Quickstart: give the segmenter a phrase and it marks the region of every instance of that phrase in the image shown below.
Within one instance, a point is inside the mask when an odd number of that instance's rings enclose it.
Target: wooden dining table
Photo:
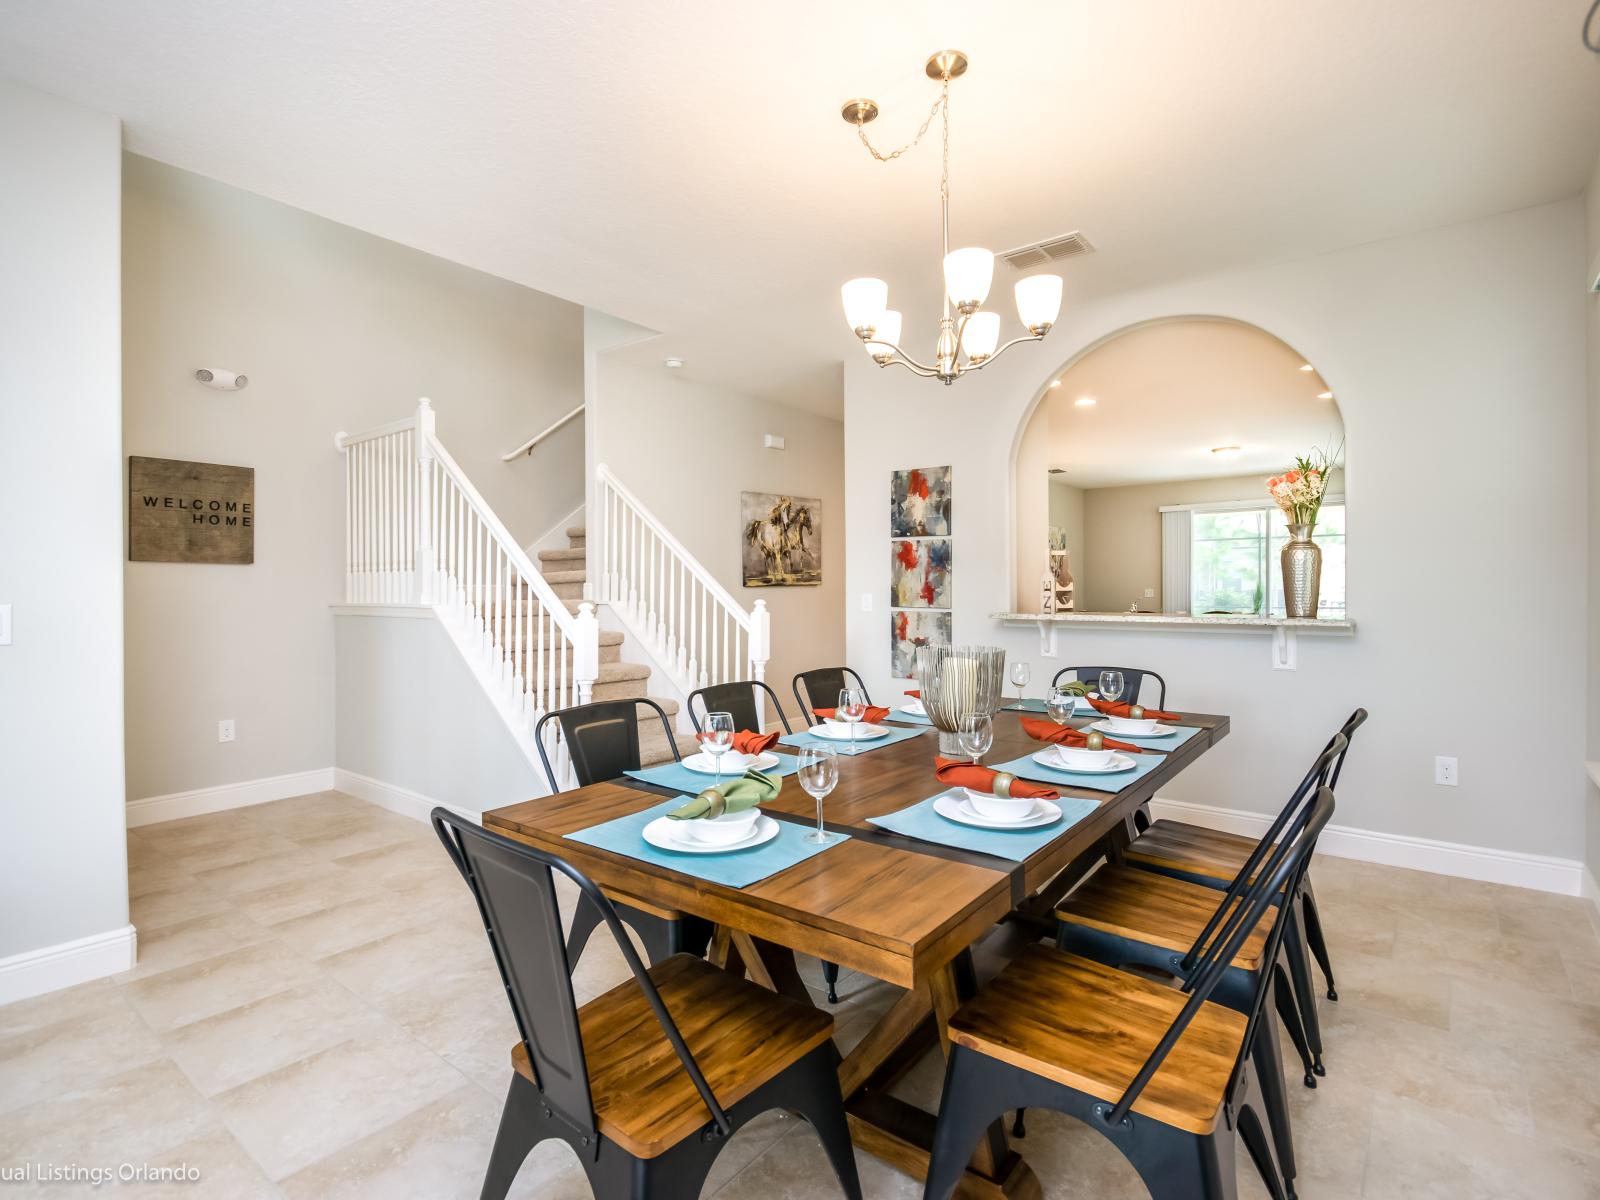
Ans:
[[[1146,753],[1162,753],[1160,764],[1116,794],[1055,784],[1063,795],[1098,800],[1099,806],[1021,863],[894,834],[872,825],[868,819],[904,809],[946,789],[933,775],[938,731],[839,758],[838,785],[823,803],[826,828],[851,835],[824,851],[744,888],[725,887],[664,866],[586,845],[565,836],[661,803],[664,791],[629,779],[599,783],[483,813],[484,826],[564,858],[607,890],[706,919],[718,928],[713,952],[728,968],[748,971],[757,982],[813,1004],[794,959],[800,953],[863,973],[901,989],[895,1001],[841,1061],[840,1079],[855,1144],[916,1178],[925,1178],[936,1115],[889,1092],[933,1046],[948,1050],[944,1027],[957,1006],[979,986],[972,948],[1004,920],[1045,931],[1055,902],[1102,857],[1118,861],[1136,811],[1229,731],[1225,715],[1184,714],[1176,723],[1198,731],[1165,754],[1148,742]],[[962,1197],[1038,1197],[1039,1181],[997,1122],[982,1141],[956,1194]],[[1018,712],[996,713],[989,763],[997,764],[1041,749],[1022,729]],[[816,803],[792,777],[762,810],[777,819],[815,824]]]

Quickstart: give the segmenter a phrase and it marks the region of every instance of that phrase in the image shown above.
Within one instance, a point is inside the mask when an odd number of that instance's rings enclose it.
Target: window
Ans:
[[[1231,505],[1212,508],[1194,506],[1189,512],[1189,613],[1196,615],[1211,613],[1280,616],[1285,614],[1279,553],[1288,540],[1286,517],[1273,505],[1256,507]],[[1340,617],[1345,616],[1345,505],[1327,501],[1321,507],[1314,536],[1323,553],[1319,598],[1319,616]]]

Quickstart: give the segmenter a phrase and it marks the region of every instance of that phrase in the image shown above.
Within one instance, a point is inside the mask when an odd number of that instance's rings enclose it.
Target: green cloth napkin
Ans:
[[[781,789],[781,778],[751,768],[743,776],[725,781],[720,788],[707,788],[686,803],[667,812],[665,816],[677,820],[696,819],[743,811],[775,798]]]

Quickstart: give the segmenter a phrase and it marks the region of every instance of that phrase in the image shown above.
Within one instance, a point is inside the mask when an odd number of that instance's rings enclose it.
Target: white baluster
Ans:
[[[577,703],[584,704],[591,702],[593,687],[599,672],[599,658],[598,643],[599,627],[592,603],[584,602],[579,605],[572,656],[574,666],[573,671],[577,689]]]

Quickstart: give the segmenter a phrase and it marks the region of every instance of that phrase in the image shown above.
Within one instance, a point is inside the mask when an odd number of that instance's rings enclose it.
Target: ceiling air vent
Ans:
[[[1082,232],[1074,232],[1042,242],[1017,248],[1001,253],[1000,257],[1016,270],[1025,271],[1090,252],[1094,248]]]

